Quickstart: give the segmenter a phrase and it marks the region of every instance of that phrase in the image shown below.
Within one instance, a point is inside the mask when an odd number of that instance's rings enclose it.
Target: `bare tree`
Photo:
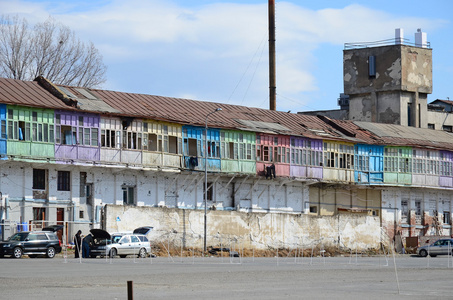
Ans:
[[[105,82],[106,67],[103,63],[101,55],[92,42],[85,44],[77,38],[72,30],[51,18],[30,28],[26,19],[21,19],[17,16],[2,15],[0,19],[0,76],[23,80],[32,80],[40,75],[57,84],[78,86],[91,88],[98,87]]]

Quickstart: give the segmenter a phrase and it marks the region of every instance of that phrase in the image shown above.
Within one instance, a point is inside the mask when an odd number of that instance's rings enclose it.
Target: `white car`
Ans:
[[[149,255],[151,251],[150,243],[147,237],[143,235],[133,234],[112,234],[112,243],[107,245],[105,251],[110,257],[114,257],[118,255],[122,258],[126,257],[128,255],[136,255],[139,257],[143,258]]]

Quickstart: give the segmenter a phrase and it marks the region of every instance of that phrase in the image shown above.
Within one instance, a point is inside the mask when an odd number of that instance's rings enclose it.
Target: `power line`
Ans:
[[[259,45],[250,61],[242,75],[240,79],[233,90],[229,97],[227,101],[228,104],[236,91],[238,87],[244,78],[255,58],[260,49],[261,48],[265,49],[264,48],[263,44],[266,44],[264,43],[266,35],[266,33]],[[256,73],[256,70],[255,71]],[[250,87],[250,84],[249,85]],[[248,89],[247,90],[248,92]]]

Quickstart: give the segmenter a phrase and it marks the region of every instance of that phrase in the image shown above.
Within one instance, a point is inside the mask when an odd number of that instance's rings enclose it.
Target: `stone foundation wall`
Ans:
[[[266,213],[249,213],[233,211],[217,211],[209,210],[207,214],[207,246],[230,246],[259,249],[278,248],[339,247],[339,248],[359,250],[376,249],[380,247],[381,239],[380,221],[378,217],[352,214],[343,214],[332,216],[314,216],[303,214]],[[173,208],[125,206],[119,205],[106,205],[104,211],[103,228],[111,233],[129,231],[142,226],[151,226],[155,229],[148,235],[152,241],[177,246],[202,248],[204,243],[204,210],[188,210]]]

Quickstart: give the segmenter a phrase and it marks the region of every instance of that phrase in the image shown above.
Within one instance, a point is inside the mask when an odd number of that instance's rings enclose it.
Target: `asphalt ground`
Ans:
[[[65,258],[61,255],[53,259],[39,258],[30,259],[25,256],[21,259],[6,258],[0,259],[0,299],[128,299],[127,282],[132,281],[132,291],[133,299],[368,299],[453,299],[453,259],[449,256],[439,256],[435,258],[424,258],[408,255],[365,257],[360,256],[299,258],[291,257],[279,258],[177,257],[163,257],[139,259],[130,257],[110,259],[104,258],[85,259]]]

